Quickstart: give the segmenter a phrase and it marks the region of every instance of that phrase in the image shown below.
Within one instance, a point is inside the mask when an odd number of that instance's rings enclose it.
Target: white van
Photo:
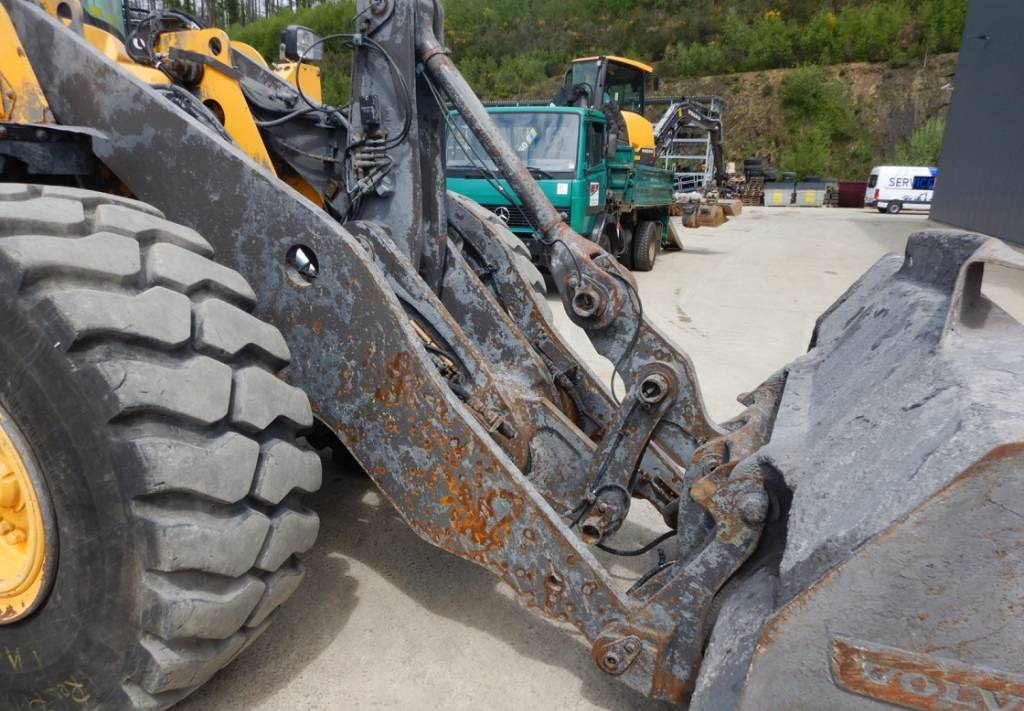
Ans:
[[[865,206],[875,206],[880,212],[897,214],[906,209],[929,209],[938,172],[936,167],[890,166],[877,166],[872,169],[865,195]]]

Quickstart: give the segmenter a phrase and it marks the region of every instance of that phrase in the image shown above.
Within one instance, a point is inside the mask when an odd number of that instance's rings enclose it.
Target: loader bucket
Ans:
[[[971,234],[922,233],[911,236],[904,257],[884,257],[819,319],[810,351],[791,366],[771,441],[755,456],[780,476],[791,499],[777,529],[778,545],[748,570],[746,580],[720,610],[691,708],[794,709],[1024,709],[1024,578],[1024,328],[981,292],[986,263],[1024,269],[1024,257],[1000,242]]]

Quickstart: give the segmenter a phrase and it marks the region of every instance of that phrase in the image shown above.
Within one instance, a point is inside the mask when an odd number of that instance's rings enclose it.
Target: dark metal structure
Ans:
[[[1024,140],[1020,125],[1021,99],[1024,94],[1024,75],[1018,69],[1020,57],[1019,31],[1024,25],[1024,7],[1021,3],[992,0],[973,0],[969,5],[956,74],[931,213],[933,219],[1024,245],[1024,204],[1021,199]]]
[[[996,242],[970,235],[920,234],[911,238],[905,257],[886,257],[820,318],[809,352],[740,398],[747,409],[736,419],[717,424],[707,413],[691,360],[644,315],[633,277],[597,245],[572,232],[551,206],[455,66],[443,42],[443,14],[438,0],[359,0],[352,106],[336,125],[308,127],[306,151],[317,155],[338,140],[354,155],[334,184],[333,215],[292,192],[209,126],[94,52],[81,38],[28,1],[5,0],[58,121],[102,131],[95,154],[140,197],[206,234],[223,260],[256,284],[260,315],[283,330],[294,357],[288,378],[308,392],[320,419],[338,435],[412,528],[425,540],[494,571],[532,610],[573,625],[590,641],[595,664],[641,693],[700,709],[814,709],[941,708],[926,702],[940,692],[979,709],[987,694],[1024,705],[1021,597],[1021,501],[1024,463],[1024,330],[980,293],[985,262],[1024,268],[1024,259]],[[515,238],[485,210],[445,194],[443,169],[444,97],[455,106],[517,195],[549,252],[552,275],[566,312],[614,367],[624,386],[621,401],[586,368],[554,328]],[[594,545],[609,549],[635,498],[648,499],[668,525],[658,565],[624,591],[591,552]],[[265,85],[284,97],[294,90],[254,63],[235,56],[239,81]],[[297,269],[296,252],[317,266]]]

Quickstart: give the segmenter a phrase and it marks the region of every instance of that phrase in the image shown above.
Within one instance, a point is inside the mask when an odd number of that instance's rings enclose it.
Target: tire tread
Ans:
[[[73,371],[96,396],[116,451],[139,468],[123,482],[137,530],[133,535],[141,555],[139,641],[119,684],[137,708],[162,709],[183,698],[234,658],[265,629],[272,614],[297,588],[303,569],[293,555],[311,547],[319,524],[316,515],[296,504],[294,492],[313,492],[321,484],[320,460],[296,435],[313,421],[306,394],[275,377],[291,357],[280,331],[250,315],[256,294],[240,274],[211,260],[212,246],[195,231],[164,219],[160,210],[131,199],[72,188],[5,184],[0,186],[0,272],[6,288],[30,300],[40,326],[67,355]],[[110,344],[111,357],[96,361],[76,344]]]

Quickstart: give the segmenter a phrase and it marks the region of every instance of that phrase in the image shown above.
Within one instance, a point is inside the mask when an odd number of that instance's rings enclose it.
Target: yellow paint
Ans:
[[[41,88],[21,44],[13,24],[5,8],[0,4],[0,120],[13,123],[53,123],[53,117]]]
[[[33,486],[23,454],[16,447],[8,431],[13,424],[0,415],[0,626],[17,621],[33,610],[43,592],[46,557],[46,540],[39,494]]]
[[[274,70],[278,75],[294,86],[301,88],[302,92],[317,102],[322,102],[322,88],[320,70],[318,66],[306,63],[290,62],[284,62],[275,65]]]
[[[198,97],[216,116],[222,117],[225,129],[244,151],[266,168],[276,174],[267,150],[246,100],[236,79],[222,72],[216,66],[207,64],[197,88]],[[215,28],[169,33],[162,35],[157,45],[157,52],[167,52],[172,47],[205,55],[228,67],[232,67],[230,40],[225,31]]]
[[[573,60],[573,63],[592,61],[603,58],[613,62],[627,65],[639,69],[645,73],[650,73],[654,71],[653,67],[633,59],[617,56],[610,55],[602,57],[595,56],[580,58]]]
[[[322,208],[324,203],[322,196],[315,190],[311,184],[300,176],[286,176],[282,178],[288,185],[305,197],[313,202]]]
[[[243,151],[273,174],[277,172],[250,109],[237,80],[214,65],[207,64],[195,92],[215,116],[222,117],[225,129]],[[267,64],[254,48],[244,43],[231,41],[223,30],[212,28],[164,34],[156,47],[157,52],[166,52],[172,47],[208,56],[225,66],[233,68],[232,51],[242,53],[269,68]],[[136,63],[128,56],[122,41],[110,33],[96,26],[81,22],[81,4],[71,0],[72,18],[64,23],[73,31],[78,33],[99,52],[141,81],[153,85],[165,85],[170,81],[163,72],[156,68]],[[8,60],[7,53],[21,48],[5,10],[0,5],[0,72],[5,72],[16,63]],[[304,64],[300,81],[303,91],[317,100],[321,100],[321,85],[319,67]],[[322,200],[314,188],[301,178],[286,180],[295,189],[321,205]],[[58,5],[66,0],[38,0],[47,11],[56,18]],[[24,66],[31,74],[31,68],[22,52],[21,58]],[[47,109],[45,122],[55,121]],[[5,28],[4,19],[9,27]]]
[[[628,139],[635,151],[638,158],[641,150],[646,148],[652,151],[655,149],[655,141],[654,128],[652,123],[642,116],[636,113],[627,111],[621,111],[627,128]]]
[[[816,203],[816,192],[812,190],[807,190],[809,191],[805,191],[805,203],[812,204]]]

